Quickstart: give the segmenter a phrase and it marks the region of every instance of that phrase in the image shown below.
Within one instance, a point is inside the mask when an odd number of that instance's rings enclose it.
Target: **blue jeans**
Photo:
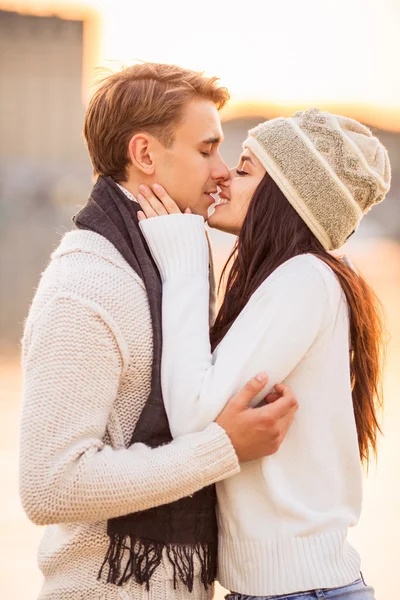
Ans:
[[[363,579],[359,579],[351,584],[343,587],[326,589],[321,589],[292,593],[287,595],[271,596],[252,596],[236,593],[232,593],[225,596],[225,600],[375,600],[373,588],[366,585]]]

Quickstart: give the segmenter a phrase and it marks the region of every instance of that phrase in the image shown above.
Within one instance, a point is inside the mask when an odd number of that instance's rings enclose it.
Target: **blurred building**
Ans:
[[[82,83],[83,23],[52,17],[43,17],[0,11],[0,158],[35,161],[79,163],[86,157],[80,134],[83,116]]]
[[[71,218],[76,206],[85,203],[91,184],[91,170],[81,132],[85,108],[82,99],[83,21],[66,20],[52,16],[35,16],[0,10],[0,341],[16,342],[20,337],[25,316],[39,278],[51,251],[64,231],[71,228]]]
[[[3,341],[14,343],[20,338],[25,317],[36,286],[52,250],[58,243],[63,233],[72,227],[71,217],[86,200],[91,184],[91,168],[81,133],[85,108],[82,101],[83,31],[88,22],[58,18],[53,16],[35,16],[0,10],[0,347]],[[393,178],[390,199],[375,209],[363,222],[363,230],[379,236],[400,237],[400,216],[399,203],[393,200],[400,197],[400,136],[398,132],[376,131],[388,149],[392,164]],[[231,167],[235,164],[248,130],[269,115],[257,118],[244,116],[224,123],[225,142],[222,148],[222,156]],[[227,243],[223,234],[213,235],[216,248]],[[86,44],[86,51],[97,44],[93,36]]]

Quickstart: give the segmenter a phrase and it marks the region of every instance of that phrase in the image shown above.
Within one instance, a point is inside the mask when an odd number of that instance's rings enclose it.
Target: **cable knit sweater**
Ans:
[[[344,586],[359,578],[360,556],[346,539],[348,528],[357,523],[361,507],[362,477],[352,400],[349,365],[349,327],[347,302],[337,278],[325,263],[310,255],[297,256],[276,269],[255,292],[223,340],[212,354],[208,334],[208,304],[207,247],[201,218],[194,215],[171,215],[144,220],[140,224],[163,277],[163,341],[162,380],[164,399],[172,433],[176,436],[200,430],[216,417],[232,394],[257,372],[266,371],[270,377],[268,386],[255,402],[275,384],[281,381],[291,385],[299,402],[299,409],[284,441],[276,454],[243,465],[240,474],[217,484],[219,507],[219,555],[218,580],[228,589],[255,596],[281,595],[299,591]]]
[[[151,388],[152,334],[148,302],[143,283],[110,242],[94,232],[74,231],[66,234],[43,275],[28,316],[23,341],[24,399],[22,418],[20,464],[20,494],[25,511],[33,522],[47,526],[39,551],[39,565],[44,577],[40,600],[109,600],[124,599],[173,600],[187,597],[187,588],[173,589],[171,564],[165,560],[155,574],[149,590],[133,582],[121,588],[96,579],[108,546],[106,531],[107,519],[177,500],[238,471],[237,457],[226,433],[215,422],[199,433],[186,435],[161,448],[151,449],[139,443],[127,448],[134,427]],[[209,597],[197,579],[192,597],[196,600]]]

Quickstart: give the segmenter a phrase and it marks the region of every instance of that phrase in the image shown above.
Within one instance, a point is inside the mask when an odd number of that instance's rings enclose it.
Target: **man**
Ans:
[[[265,407],[249,409],[249,402],[266,385],[266,375],[257,376],[229,402],[216,421],[200,432],[172,440],[162,400],[160,381],[161,345],[161,286],[159,275],[137,225],[135,196],[139,193],[139,184],[164,184],[180,206],[206,216],[218,184],[228,181],[228,171],[217,151],[223,138],[218,111],[228,99],[227,91],[213,79],[170,65],[140,64],[108,77],[92,98],[85,119],[85,137],[97,180],[88,203],[74,219],[78,229],[66,234],[43,275],[26,323],[22,348],[25,382],[21,440],[20,492],[24,508],[32,522],[47,526],[39,552],[39,565],[45,578],[40,599],[62,600],[136,598],[184,599],[190,592],[195,599],[211,597],[216,561],[215,482],[239,472],[239,463],[276,452],[298,407],[290,389],[282,386]]]

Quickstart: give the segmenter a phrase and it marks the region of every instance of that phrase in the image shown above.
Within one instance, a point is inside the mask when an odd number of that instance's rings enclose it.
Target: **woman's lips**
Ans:
[[[222,192],[219,192],[218,196],[218,200],[216,206],[222,205],[226,204],[230,202],[230,198]]]

